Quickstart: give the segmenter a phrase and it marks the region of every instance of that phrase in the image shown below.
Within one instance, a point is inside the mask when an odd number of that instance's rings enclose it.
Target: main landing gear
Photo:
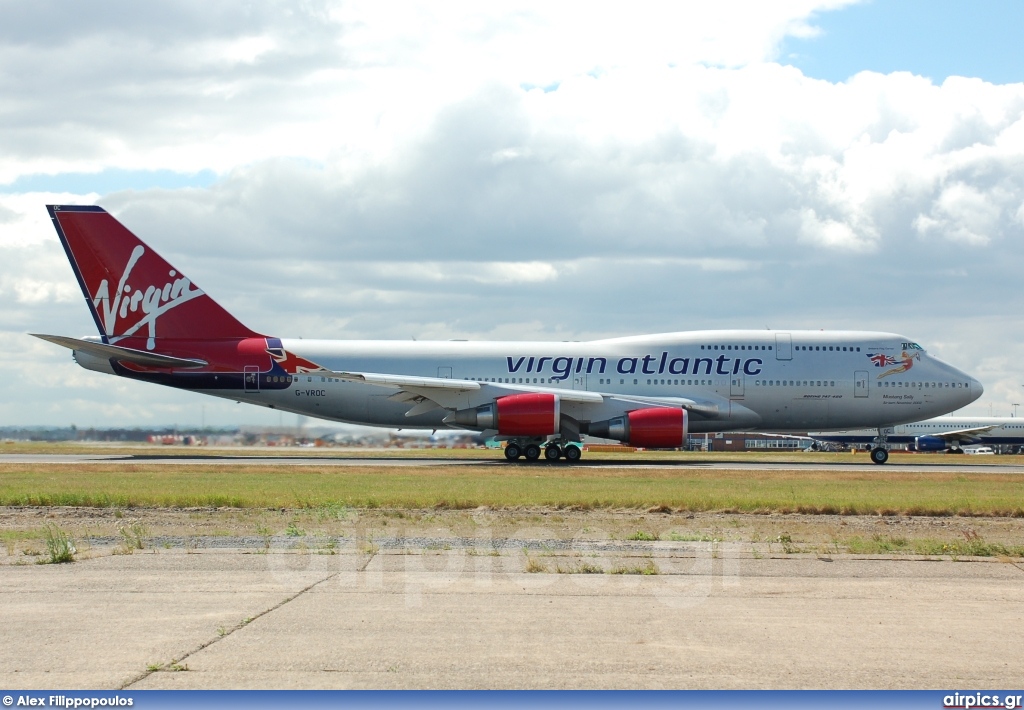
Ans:
[[[884,464],[888,461],[889,455],[887,447],[887,430],[880,428],[878,431],[878,435],[875,440],[874,445],[870,452],[870,458],[873,463],[880,465]]]
[[[504,450],[506,459],[510,461],[518,461],[523,457],[528,462],[537,462],[541,457],[543,443],[543,457],[548,462],[556,462],[563,457],[568,463],[575,463],[581,459],[582,450],[577,442],[565,442],[553,441],[545,443],[534,441],[523,442],[518,440],[510,440]]]

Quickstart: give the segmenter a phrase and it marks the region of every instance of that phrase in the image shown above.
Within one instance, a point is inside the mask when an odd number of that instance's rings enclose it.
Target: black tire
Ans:
[[[509,443],[505,448],[505,456],[508,460],[513,461],[518,460],[522,454],[522,451],[519,445],[514,443]]]
[[[562,454],[562,452],[558,445],[554,444],[546,446],[544,453],[546,460],[553,462],[558,461]]]
[[[582,453],[581,449],[577,446],[569,445],[564,448],[563,454],[566,460],[571,463],[579,461]]]
[[[535,444],[528,444],[524,449],[524,454],[527,460],[532,462],[539,460],[541,453],[541,447]]]
[[[888,461],[889,453],[885,448],[880,447],[876,447],[870,451],[870,457],[873,463],[880,465],[884,464]]]
[[[950,455],[951,454],[964,454],[964,450],[961,448],[957,447],[949,450]]]

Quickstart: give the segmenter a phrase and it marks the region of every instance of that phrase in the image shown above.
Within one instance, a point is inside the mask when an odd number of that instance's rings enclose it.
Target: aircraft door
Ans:
[[[868,371],[855,371],[854,380],[854,394],[855,398],[868,398],[870,390],[868,383]]]
[[[732,375],[730,383],[730,399],[744,399],[744,377],[741,373],[736,375]]]
[[[574,376],[573,381],[573,390],[587,390],[587,383],[588,377],[586,373],[579,373]]]
[[[243,373],[244,389],[245,393],[259,393],[259,366],[244,366],[244,375]]]
[[[792,360],[792,341],[790,333],[776,333],[776,360]]]

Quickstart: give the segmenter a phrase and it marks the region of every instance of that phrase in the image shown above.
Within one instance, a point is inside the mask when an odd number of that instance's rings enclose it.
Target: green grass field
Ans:
[[[1024,475],[904,471],[889,466],[866,472],[823,470],[792,471],[665,468],[661,469],[618,469],[536,465],[503,467],[463,465],[457,467],[303,466],[176,466],[139,463],[111,465],[101,463],[84,465],[0,465],[0,505],[17,506],[312,508],[333,505],[367,508],[443,509],[540,507],[590,509],[664,509],[676,511],[785,512],[836,514],[890,514],[1024,517]]]
[[[165,446],[143,443],[65,442],[19,442],[0,442],[0,454],[74,454],[177,457],[226,456],[236,457],[285,458],[390,458],[503,460],[501,449],[385,448],[233,446],[227,447],[183,446]],[[584,455],[586,461],[616,462],[621,461],[697,463],[701,462],[738,463],[764,462],[779,463],[869,463],[866,453],[834,452],[775,451],[721,452],[647,451],[632,453],[600,452],[587,451]],[[985,456],[968,458],[941,454],[907,454],[894,451],[892,463],[906,462],[917,464],[958,464],[969,463],[972,467],[988,465],[1024,465],[1024,455]]]

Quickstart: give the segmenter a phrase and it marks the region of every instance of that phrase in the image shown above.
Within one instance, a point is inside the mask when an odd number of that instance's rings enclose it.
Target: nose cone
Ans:
[[[974,378],[969,378],[969,387],[971,395],[969,402],[973,402],[980,398],[984,391],[982,384]]]
[[[981,383],[976,379],[959,370],[954,368],[958,381],[957,385],[962,385],[963,389],[958,388],[956,393],[958,402],[958,408],[966,406],[976,401],[982,396],[984,389]]]

